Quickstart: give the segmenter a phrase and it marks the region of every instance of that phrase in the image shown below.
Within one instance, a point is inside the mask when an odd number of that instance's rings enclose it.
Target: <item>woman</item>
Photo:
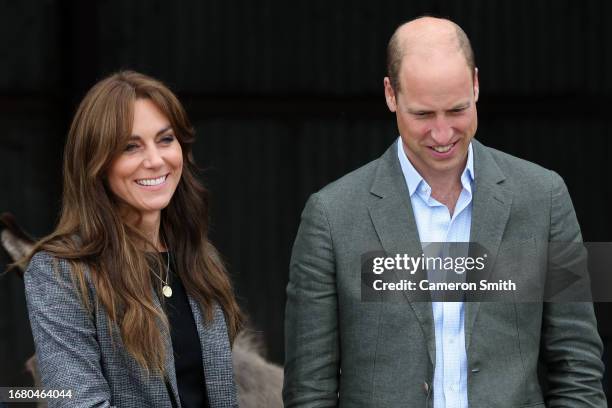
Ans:
[[[237,407],[232,368],[230,346],[242,324],[241,314],[219,255],[207,237],[208,204],[206,191],[196,180],[196,167],[190,150],[195,136],[183,108],[173,93],[158,81],[136,72],[119,72],[97,83],[81,102],[71,126],[64,154],[64,186],[61,216],[56,231],[38,243],[25,276],[27,300],[43,386],[47,389],[71,390],[72,398],[49,399],[49,406],[143,407],[190,406]]]

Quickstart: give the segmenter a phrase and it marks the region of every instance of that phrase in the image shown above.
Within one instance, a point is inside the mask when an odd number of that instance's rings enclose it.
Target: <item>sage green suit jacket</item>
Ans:
[[[431,303],[418,301],[408,294],[401,302],[362,302],[361,297],[361,255],[373,251],[383,251],[389,254],[421,254],[421,246],[408,192],[400,167],[395,142],[380,158],[347,175],[311,196],[305,207],[291,258],[285,322],[286,353],[284,395],[285,407],[424,407],[432,405],[431,388],[435,358],[434,322]],[[602,348],[591,303],[526,303],[516,300],[508,302],[465,302],[465,330],[468,365],[468,398],[470,407],[606,407],[601,384],[603,369],[601,358]],[[497,256],[510,247],[517,253],[529,254],[545,275],[548,254],[537,244],[549,242],[581,242],[581,234],[569,194],[562,179],[554,172],[487,147],[474,140],[475,185],[472,206],[471,242],[483,243],[489,252],[489,262],[495,264]],[[545,379],[538,378],[538,361],[546,368]]]

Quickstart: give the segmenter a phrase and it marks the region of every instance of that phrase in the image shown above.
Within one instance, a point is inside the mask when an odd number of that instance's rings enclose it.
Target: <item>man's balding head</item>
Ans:
[[[450,20],[431,17],[421,17],[403,24],[396,29],[389,42],[387,49],[387,73],[394,92],[400,91],[401,87],[399,75],[404,58],[410,56],[420,57],[425,61],[432,56],[457,52],[461,53],[464,57],[467,65],[471,72],[475,72],[475,63],[473,51],[469,40],[464,31],[456,24]]]

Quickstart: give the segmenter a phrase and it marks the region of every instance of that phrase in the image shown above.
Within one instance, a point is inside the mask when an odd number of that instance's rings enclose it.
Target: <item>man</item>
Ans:
[[[390,110],[396,114],[400,138],[383,156],[313,194],[305,207],[292,254],[286,313],[286,350],[284,399],[286,407],[477,407],[560,406],[601,407],[607,405],[601,387],[601,346],[591,303],[453,302],[419,302],[408,293],[404,302],[364,302],[361,297],[361,261],[364,254],[377,250],[390,254],[421,254],[421,242],[480,242],[490,254],[488,261],[497,266],[506,251],[536,257],[538,242],[580,242],[580,231],[567,189],[557,173],[486,147],[473,139],[477,127],[478,73],[467,36],[457,25],[448,20],[423,17],[399,26],[388,46],[388,76],[384,80],[385,97]],[[545,364],[546,378],[541,383],[538,377],[538,360]]]

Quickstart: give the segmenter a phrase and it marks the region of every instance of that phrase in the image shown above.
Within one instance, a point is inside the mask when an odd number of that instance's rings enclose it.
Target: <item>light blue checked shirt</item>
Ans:
[[[462,190],[451,218],[447,207],[431,197],[431,188],[410,162],[405,154],[401,137],[398,141],[398,155],[403,174],[407,185],[419,235],[421,242],[469,242],[472,212],[472,185],[474,178],[473,156],[472,145],[469,145],[467,165],[461,176]],[[436,356],[433,386],[434,408],[468,408],[467,383],[467,355],[465,347],[464,314],[464,302],[432,302],[435,330]]]

